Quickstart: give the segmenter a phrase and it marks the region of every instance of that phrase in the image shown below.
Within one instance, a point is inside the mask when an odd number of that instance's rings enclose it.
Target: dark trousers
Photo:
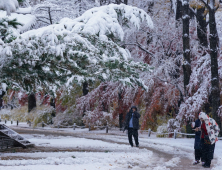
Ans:
[[[130,145],[133,146],[132,135],[134,138],[136,146],[137,145],[139,145],[138,138],[138,130],[132,128],[128,128],[128,137]]]
[[[201,156],[201,149],[195,149],[195,160],[198,161],[200,160]]]
[[[204,140],[205,139],[201,138],[200,147],[200,153],[201,161],[204,162],[205,162],[203,155],[203,152]]]
[[[214,144],[210,145],[212,144],[204,144],[203,147],[202,151],[203,157],[202,155],[203,159],[204,161],[205,159],[205,165],[210,166],[211,162],[211,161],[213,158],[215,146],[215,142]]]

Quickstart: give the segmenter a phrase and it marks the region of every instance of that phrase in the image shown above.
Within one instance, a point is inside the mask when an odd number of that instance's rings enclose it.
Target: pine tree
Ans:
[[[150,69],[147,64],[131,61],[129,52],[117,44],[123,39],[124,33],[118,21],[122,17],[121,21],[123,25],[131,22],[138,28],[140,22],[146,20],[149,26],[152,27],[152,22],[150,18],[144,11],[137,8],[124,5],[116,5],[112,4],[110,5],[92,9],[87,11],[80,17],[74,20],[68,19],[63,19],[60,24],[56,24],[37,30],[26,32],[14,41],[8,44],[4,44],[1,56],[5,63],[1,63],[1,80],[6,82],[12,86],[25,89],[27,91],[31,92],[36,88],[44,86],[51,90],[55,91],[55,86],[59,87],[66,83],[67,87],[73,83],[82,83],[89,80],[93,81],[97,80],[104,81],[119,81],[126,85],[134,86],[135,84],[147,88],[138,77],[140,71],[145,71]]]
[[[11,19],[5,18],[1,18],[0,21],[0,37],[2,41],[7,42],[8,42],[8,43],[12,41],[16,38],[13,34],[13,30],[10,28],[14,28],[17,29],[19,25],[23,25],[21,23],[17,22],[17,19],[9,20]]]

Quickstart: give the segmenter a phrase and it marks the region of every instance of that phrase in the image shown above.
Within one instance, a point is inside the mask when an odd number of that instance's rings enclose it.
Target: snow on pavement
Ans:
[[[78,150],[92,151],[94,152],[86,152],[84,159],[89,160],[93,157],[98,159],[102,153],[106,159],[111,154],[111,158],[116,157],[120,160],[120,157],[126,155],[125,160],[127,162],[125,166],[121,166],[113,159],[104,160],[105,166],[100,165],[99,167],[103,169],[108,165],[110,165],[109,169],[127,169],[132,166],[133,169],[139,169],[150,168],[152,169],[157,168],[164,169],[162,168],[170,169],[175,166],[179,164],[181,158],[186,157],[190,160],[189,164],[192,164],[194,157],[194,139],[182,138],[172,139],[174,138],[158,138],[152,134],[150,138],[147,137],[147,134],[139,134],[139,138],[140,146],[147,148],[145,149],[131,148],[128,144],[127,135],[117,130],[109,130],[109,134],[105,134],[105,130],[99,131],[90,131],[90,132],[86,129],[76,129],[74,132],[72,128],[66,129],[62,129],[48,128],[42,129],[38,128],[35,130],[51,131],[49,132],[69,133],[75,136],[77,135],[79,138],[68,136],[58,136],[32,135],[24,135],[25,139],[26,138],[37,145],[35,146],[62,148],[78,148]],[[69,159],[72,158],[72,154],[77,155],[75,160],[83,158],[84,154],[83,152],[58,152],[54,153],[43,153],[45,154],[37,153],[15,153],[14,156],[27,157],[31,159],[44,159],[48,166],[53,166],[55,165],[46,162],[50,162],[50,158],[59,159],[67,158],[71,162]],[[213,170],[222,170],[222,142],[221,140],[216,143],[214,159],[212,162],[213,166]],[[174,158],[169,158],[172,160],[157,160],[156,156],[148,148],[154,148],[160,151],[173,155]],[[131,161],[130,158],[136,160],[137,156],[137,152],[141,157],[141,162],[137,167],[137,163],[130,164]],[[97,164],[102,164],[102,161],[100,162],[94,160],[94,165],[92,167],[99,169]],[[83,160],[82,164],[78,164],[79,169],[83,169],[85,162]],[[13,160],[14,164],[13,167],[19,165],[19,160]],[[5,154],[0,155],[1,156],[13,156],[13,153]],[[7,161],[0,160],[0,164],[7,164]],[[29,167],[33,169],[32,164],[28,164],[24,167]],[[75,161],[69,165],[70,167],[74,165],[77,166]],[[22,159],[20,164],[24,164],[22,161],[26,161]],[[24,129],[28,129],[28,125],[23,124],[27,127]],[[34,164],[37,164],[37,161],[34,161]],[[47,165],[42,166],[38,165],[42,168]],[[88,167],[89,162],[85,166]],[[116,143],[125,143],[123,144],[118,144]],[[64,166],[68,165],[64,163]],[[59,164],[59,166],[63,165],[63,164]],[[162,164],[158,162],[163,162]]]
[[[25,153],[2,153],[0,156],[5,158],[10,156],[10,160],[0,160],[1,169],[4,165],[4,170],[11,170],[16,168],[16,170],[36,170],[34,169],[43,170],[53,168],[54,170],[69,169],[81,170],[87,169],[91,170],[98,169],[107,170],[105,169],[116,170],[132,169],[134,170],[145,169],[149,170],[153,169],[158,170],[170,169],[170,167],[174,167],[180,162],[180,158],[174,158],[168,161],[161,160],[161,159],[154,156],[152,151],[145,149],[132,148],[128,145],[104,142],[99,140],[95,140],[82,138],[68,137],[64,137],[60,136],[56,137],[52,136],[36,135],[23,135],[28,139],[34,143],[38,146],[48,146],[53,147],[64,148],[77,147],[87,149],[93,148],[101,152],[47,152]],[[20,159],[11,159],[14,157],[20,157]]]

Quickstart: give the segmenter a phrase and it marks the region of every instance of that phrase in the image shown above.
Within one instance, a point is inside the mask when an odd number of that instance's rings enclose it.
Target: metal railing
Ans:
[[[0,151],[2,151],[6,149],[10,148],[14,146],[14,142],[13,139],[10,138],[5,136],[0,136]]]
[[[161,132],[155,132],[151,131],[151,129],[147,130],[140,130],[143,131],[147,131],[148,133],[148,137],[150,137],[153,132],[153,134],[168,135],[173,134],[174,138],[175,139],[176,139],[178,134],[180,135],[191,136],[195,136],[195,134],[182,133],[175,130],[174,131],[174,132],[163,133]]]

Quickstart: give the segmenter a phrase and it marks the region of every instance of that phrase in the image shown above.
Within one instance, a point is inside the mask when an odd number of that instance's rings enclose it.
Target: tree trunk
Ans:
[[[124,4],[128,5],[128,0],[124,0]]]
[[[200,8],[197,8],[197,17],[196,15],[197,23],[197,35],[201,46],[208,47],[207,32],[207,26],[206,17],[204,13],[205,9],[205,6],[204,6]]]
[[[54,109],[55,107],[55,100],[56,99],[52,98],[50,100],[50,107],[51,105]]]
[[[148,8],[147,13],[149,13],[152,17],[153,13],[154,1],[149,1],[148,4]]]
[[[119,123],[120,131],[123,127],[123,116],[122,109],[118,109],[119,111]],[[119,89],[118,96],[118,106],[119,108],[122,107],[122,89]]]
[[[86,80],[83,84],[83,90],[82,88],[83,96],[86,96],[88,93],[89,92],[88,87],[88,83]],[[86,110],[84,106],[83,114],[82,117],[86,116],[85,115]],[[81,120],[81,126],[84,126],[83,120]]]
[[[79,6],[79,15],[81,15],[82,9],[82,0],[78,0]]]
[[[210,47],[211,65],[211,86],[212,106],[212,112],[213,118],[218,124],[221,129],[221,119],[219,117],[217,112],[220,105],[220,95],[219,84],[218,67],[218,63],[217,59],[218,55],[218,35],[216,25],[215,14],[214,3],[215,5],[215,0],[211,0],[211,4],[213,4],[211,7],[210,11],[209,9],[209,20],[210,36],[209,41],[210,39]],[[220,132],[220,134],[222,134],[222,130]]]
[[[186,87],[189,83],[191,72],[191,68],[190,61],[191,63],[190,56],[190,47],[189,30],[189,22],[190,18],[189,13],[189,0],[184,0],[183,11],[183,53],[184,61],[183,65],[184,79],[184,93],[186,97],[187,95],[187,91]]]
[[[48,9],[49,19],[51,26],[53,24],[51,14],[51,8],[49,6]]]
[[[183,12],[183,8],[181,0],[177,0],[176,14],[176,20],[180,20],[182,17]],[[185,0],[185,1],[186,1],[187,0]]]
[[[36,100],[35,95],[36,94],[32,93],[30,95],[29,93],[28,100],[28,112],[32,112],[30,111],[36,107]]]
[[[82,88],[83,94],[83,96],[87,95],[89,91],[88,88],[88,82],[85,81],[83,84],[83,90]]]
[[[4,91],[0,89],[0,111],[3,104],[3,100],[2,99],[5,94],[5,92]]]
[[[116,4],[121,4],[121,0],[116,0]]]

